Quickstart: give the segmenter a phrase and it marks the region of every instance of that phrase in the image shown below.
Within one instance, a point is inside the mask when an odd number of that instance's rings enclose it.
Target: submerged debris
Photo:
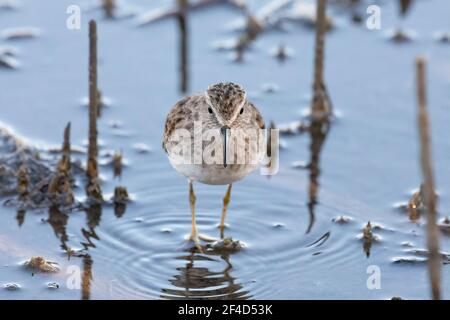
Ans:
[[[363,238],[366,240],[370,240],[370,242],[373,238],[372,227],[370,220],[365,227],[363,229]]]
[[[19,27],[15,28],[11,28],[5,29],[0,33],[1,38],[5,40],[19,40],[26,39],[35,38],[39,37],[42,33],[43,32],[39,29],[34,27]]]
[[[366,254],[367,258],[370,257],[371,247],[373,242],[377,240],[377,238],[373,235],[371,222],[369,221],[365,227],[363,229],[362,240],[363,238],[363,249]]]
[[[6,54],[2,54],[0,51],[0,68],[6,69],[15,70],[20,68],[20,63],[16,58]]]
[[[48,186],[47,195],[52,205],[59,206],[65,206],[70,205],[75,202],[75,198],[72,189],[71,162],[70,128],[70,121],[66,127],[64,133],[64,139],[62,149],[62,156],[57,166],[57,170],[53,175]]]
[[[395,263],[408,263],[412,264],[421,263],[425,263],[429,261],[430,255],[429,251],[425,249],[411,249],[405,251],[406,255],[405,256],[395,257],[391,260]],[[445,252],[439,252],[438,255],[438,261],[443,264],[449,264],[450,262],[450,254]]]
[[[411,30],[401,29],[395,29],[391,30],[388,30],[387,35],[388,39],[393,42],[398,43],[408,43],[413,41],[417,37],[415,32]]]
[[[276,223],[272,224],[272,227],[275,229],[284,229],[286,228],[285,224],[281,223]]]
[[[36,150],[28,147],[20,140],[7,130],[0,127],[0,196],[19,195],[25,198],[38,183],[48,177],[50,171],[46,165],[38,159]]]
[[[235,240],[229,237],[222,239],[213,242],[206,245],[206,252],[211,253],[230,253],[237,252],[244,248],[245,247],[239,240]]]
[[[130,199],[127,189],[123,186],[117,186],[114,191],[114,195],[112,199],[112,200],[114,203],[123,204],[129,201]]]
[[[48,283],[47,284],[47,288],[53,290],[59,289],[59,284],[55,282],[50,282]]]
[[[10,196],[17,195],[17,198],[8,198],[4,204],[19,207],[18,219],[24,215],[19,215],[22,212],[26,209],[46,208],[52,206],[68,206],[74,204],[74,197],[72,191],[72,179],[70,171],[72,166],[70,156],[70,145],[69,138],[70,126],[66,126],[65,139],[62,149],[62,157],[58,164],[55,173],[50,168],[50,163],[46,160],[42,160],[37,151],[21,142],[5,130],[0,127],[0,196]]]
[[[448,216],[444,218],[442,222],[438,224],[439,227],[441,231],[447,234],[450,234],[450,220]]]
[[[30,260],[25,262],[24,265],[28,268],[37,273],[55,273],[59,271],[58,263],[50,261],[48,261],[43,257],[39,256],[35,256],[35,257],[30,258]]]
[[[283,44],[280,44],[280,45],[273,49],[272,52],[272,56],[278,60],[279,62],[283,62],[289,58],[291,58],[293,55],[293,50]]]
[[[9,291],[16,291],[22,288],[21,287],[19,284],[15,283],[7,283],[3,285],[4,289],[5,289]]]
[[[123,186],[117,186],[114,191],[114,195],[113,195],[112,199],[111,199],[114,205],[114,210],[115,216],[119,218],[123,216],[125,214],[126,208],[127,203],[131,200],[130,199],[127,189]]]
[[[440,31],[435,33],[434,37],[436,41],[446,44],[449,44],[450,42],[450,32]]]
[[[122,160],[123,156],[121,151],[116,151],[113,157],[113,163],[114,177],[116,177],[121,176],[122,172]]]
[[[413,243],[408,241],[405,241],[400,244],[404,247],[413,247],[414,245]]]
[[[14,10],[18,8],[18,2],[15,0],[0,0],[0,10]]]
[[[332,219],[332,222],[340,224],[345,224],[350,223],[353,219],[352,217],[343,215],[341,215]]]
[[[264,83],[262,87],[262,91],[265,93],[275,93],[279,91],[280,89],[278,85],[274,83]]]
[[[148,145],[144,143],[135,143],[132,147],[137,152],[142,154],[151,152],[151,147]]]
[[[283,124],[277,127],[281,135],[289,135],[300,134],[306,132],[308,129],[308,125],[302,121],[297,121],[287,124]]]
[[[409,216],[410,221],[415,221],[419,219],[420,217],[424,212],[425,208],[424,199],[423,188],[423,184],[421,184],[420,188],[418,191],[414,192],[411,198],[408,203],[407,207]]]
[[[25,198],[28,194],[28,189],[29,185],[28,178],[28,171],[26,165],[21,165],[23,166],[20,166],[18,171],[17,174],[17,191],[19,195],[21,198]]]

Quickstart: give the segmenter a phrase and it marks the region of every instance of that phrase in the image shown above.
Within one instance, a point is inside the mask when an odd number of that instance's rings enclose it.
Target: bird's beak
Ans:
[[[228,139],[227,139],[229,127],[227,126],[223,126],[221,129],[221,134],[223,138],[223,165],[225,169],[227,166],[227,145]]]

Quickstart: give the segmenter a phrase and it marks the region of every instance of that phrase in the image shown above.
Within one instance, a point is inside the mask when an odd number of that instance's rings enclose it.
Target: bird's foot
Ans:
[[[203,253],[203,248],[200,242],[200,239],[199,234],[195,233],[189,236],[189,241],[195,242],[194,243],[194,244],[197,249],[200,253]]]

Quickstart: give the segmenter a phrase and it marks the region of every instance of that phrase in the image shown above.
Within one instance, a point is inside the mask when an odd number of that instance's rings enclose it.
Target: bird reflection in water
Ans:
[[[245,290],[242,284],[237,283],[236,279],[231,274],[233,268],[230,261],[231,253],[226,253],[197,254],[193,251],[177,258],[181,260],[186,261],[186,265],[177,268],[178,274],[168,281],[176,288],[170,288],[162,289],[160,297],[164,299],[202,299],[245,300],[251,298],[248,291]],[[206,265],[219,264],[224,264],[223,270],[219,271],[211,271]],[[219,260],[214,258],[221,258]]]

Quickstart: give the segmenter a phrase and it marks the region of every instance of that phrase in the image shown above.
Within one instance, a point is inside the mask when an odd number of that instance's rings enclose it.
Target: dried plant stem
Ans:
[[[177,15],[180,33],[179,44],[180,66],[180,89],[182,93],[186,93],[188,90],[188,38],[187,21],[188,0],[178,0],[178,15]]]
[[[98,165],[97,161],[98,151],[97,138],[98,134],[97,129],[97,120],[99,103],[98,102],[97,71],[97,29],[95,21],[91,20],[89,24],[89,138],[87,166],[87,175],[89,180],[88,189],[88,195],[97,198],[101,198],[101,192],[98,180]]]
[[[107,18],[113,18],[114,16],[114,11],[116,7],[116,1],[114,0],[103,0],[103,8],[105,12],[105,14]]]
[[[323,75],[324,65],[324,56],[325,38],[327,26],[326,15],[326,0],[317,0],[317,17],[315,45],[315,55],[314,78],[314,90],[317,90],[323,87],[324,81]]]
[[[71,168],[71,156],[70,135],[70,131],[71,125],[69,121],[64,131],[64,139],[62,149],[62,156],[58,164],[56,171],[53,176],[49,183],[47,194],[53,205],[55,206],[71,204],[74,202],[74,197],[72,189],[71,176],[70,172]]]
[[[437,300],[441,298],[440,279],[441,257],[439,251],[439,230],[436,221],[437,216],[436,211],[436,205],[435,186],[432,165],[430,127],[428,113],[427,115],[425,74],[425,60],[421,57],[416,59],[417,77],[417,94],[419,111],[418,114],[418,124],[420,136],[420,159],[423,177],[425,204],[427,215],[427,242],[429,253],[429,275],[431,286],[433,299]]]
[[[244,1],[238,0],[199,0],[197,1],[189,1],[187,4],[187,10],[193,11],[205,8],[214,5],[225,4],[238,9],[245,13],[248,11]],[[155,22],[163,20],[168,18],[177,17],[179,12],[178,8],[175,8],[162,12],[155,13],[151,11],[143,15],[138,24],[140,26],[145,26]]]
[[[317,120],[328,118],[331,113],[331,103],[326,88],[324,78],[324,61],[325,39],[327,28],[326,5],[328,0],[317,0],[316,32],[315,45],[314,77],[313,88],[313,96],[314,96],[311,109],[312,109],[312,116]]]
[[[97,137],[98,92],[97,85],[97,30],[95,21],[90,21],[89,26],[89,132],[88,157],[87,174],[89,178],[94,179],[98,177],[97,156],[98,154]]]
[[[62,157],[58,165],[58,171],[63,172],[69,173],[71,169],[71,148],[70,139],[71,123],[69,122],[66,126],[65,130],[64,131],[64,138],[62,148]]]
[[[19,194],[20,198],[25,198],[28,194],[29,180],[28,173],[28,169],[26,165],[22,164],[19,168],[17,174],[17,190]]]
[[[123,155],[122,151],[116,151],[113,157],[113,166],[114,176],[116,177],[121,176],[122,172],[122,163]]]

